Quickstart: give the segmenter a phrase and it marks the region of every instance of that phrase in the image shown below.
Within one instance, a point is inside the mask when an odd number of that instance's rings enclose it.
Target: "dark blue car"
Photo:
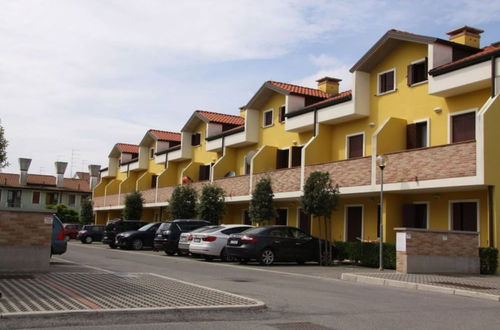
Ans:
[[[64,228],[63,224],[57,216],[53,215],[52,218],[52,228],[51,251],[51,255],[55,254],[60,255],[65,253],[67,249],[67,242],[65,236]]]

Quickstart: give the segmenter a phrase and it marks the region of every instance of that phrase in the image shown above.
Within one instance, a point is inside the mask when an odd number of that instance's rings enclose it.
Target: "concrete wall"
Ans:
[[[44,217],[52,214],[45,212],[0,211],[0,272],[47,271],[49,266],[52,229],[52,224],[44,222]]]

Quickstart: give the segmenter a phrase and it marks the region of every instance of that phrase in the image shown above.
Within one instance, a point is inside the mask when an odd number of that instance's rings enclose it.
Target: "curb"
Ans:
[[[384,286],[402,288],[425,291],[468,297],[484,299],[500,302],[500,295],[496,295],[478,292],[459,289],[416,283],[400,281],[367,276],[353,274],[351,273],[343,273],[340,278],[345,281]]]

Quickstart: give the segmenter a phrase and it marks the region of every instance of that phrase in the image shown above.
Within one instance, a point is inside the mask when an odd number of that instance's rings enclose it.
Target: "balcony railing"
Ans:
[[[105,196],[96,196],[98,197],[93,197],[93,207],[101,207],[105,206]]]
[[[348,187],[370,185],[371,183],[371,157],[364,157],[362,158],[350,159],[346,160],[331,162],[317,164],[306,166],[305,171],[305,181],[309,176],[312,171],[318,171],[329,172],[333,184],[342,187]]]
[[[244,175],[240,176],[237,176],[218,179],[213,182],[220,187],[225,190],[226,197],[243,196],[249,194],[249,175]]]
[[[271,180],[271,183],[274,193],[288,192],[300,190],[300,167],[295,167],[291,168],[280,169],[263,173],[255,174],[253,176],[253,188],[256,184],[263,176],[269,176]]]

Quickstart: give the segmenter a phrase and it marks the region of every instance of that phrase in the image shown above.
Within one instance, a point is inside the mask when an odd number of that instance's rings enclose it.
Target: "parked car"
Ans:
[[[136,230],[148,223],[140,221],[132,220],[128,220],[116,219],[114,220],[108,221],[105,228],[103,240],[102,239],[103,244],[108,244],[110,248],[116,248],[115,241],[116,235],[122,232]]]
[[[173,255],[179,252],[178,247],[179,240],[181,233],[185,232],[189,232],[198,228],[209,225],[211,224],[208,221],[200,220],[178,219],[176,220],[168,221],[161,224],[156,233],[156,237],[154,239],[154,249],[160,251],[158,250],[163,250],[168,255]]]
[[[78,233],[81,229],[81,224],[68,223],[64,223],[66,224],[63,224],[64,228],[64,232],[65,238],[66,240],[75,239],[76,239]]]
[[[211,260],[215,258],[219,258],[223,261],[230,261],[231,259],[226,252],[226,246],[229,235],[239,233],[254,227],[249,225],[234,224],[232,225],[224,225],[214,226],[201,232],[192,234],[192,241],[189,246],[189,251],[193,254],[198,254],[203,256],[207,260]]]
[[[86,225],[78,232],[77,237],[77,239],[86,244],[90,244],[94,241],[101,241],[103,238],[105,226],[101,225]]]
[[[67,242],[65,238],[64,226],[57,216],[53,215],[52,218],[52,225],[51,248],[51,255],[55,254],[57,255],[64,254],[67,249]]]
[[[277,261],[295,261],[300,264],[310,261],[318,261],[318,239],[306,234],[299,229],[294,227],[284,226],[264,226],[262,227],[253,228],[238,234],[233,234],[229,237],[226,248],[228,255],[237,259],[243,262],[250,260],[256,260],[265,265],[270,265]]]
[[[189,246],[192,241],[193,237],[193,234],[196,233],[201,232],[215,226],[203,226],[192,231],[188,232],[181,233],[180,238],[179,236],[178,251],[179,255],[188,255],[189,253]]]
[[[158,223],[150,223],[141,227],[137,230],[127,231],[117,234],[115,240],[115,244],[117,247],[129,249],[140,250],[144,247],[152,247],[156,232],[161,224],[162,223],[156,222]]]

